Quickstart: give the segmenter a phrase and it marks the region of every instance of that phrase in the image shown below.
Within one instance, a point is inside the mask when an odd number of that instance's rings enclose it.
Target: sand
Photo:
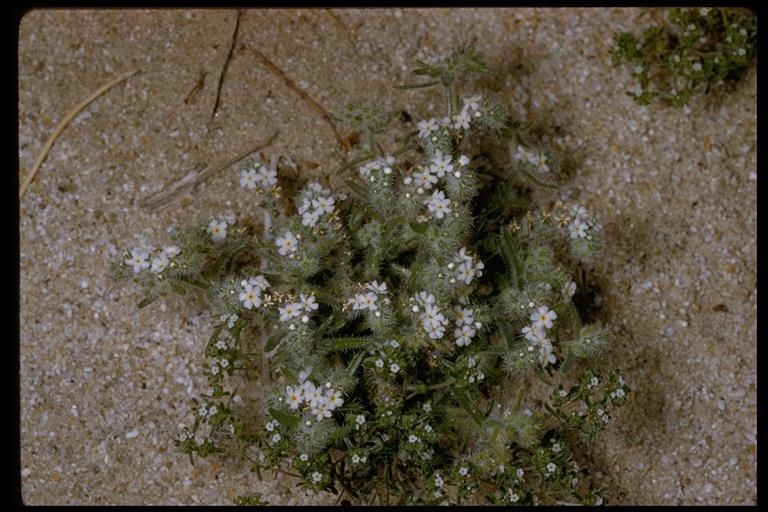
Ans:
[[[64,130],[20,205],[20,349],[22,493],[27,504],[226,504],[244,492],[260,490],[272,504],[333,503],[334,497],[290,495],[294,482],[285,478],[259,483],[243,463],[212,457],[193,466],[171,443],[193,397],[203,390],[202,353],[211,320],[202,297],[176,297],[137,311],[137,288],[112,283],[107,266],[126,247],[167,242],[167,228],[230,210],[245,217],[254,213],[232,170],[220,173],[172,208],[154,214],[139,206],[141,199],[169,184],[196,164],[234,155],[279,129],[281,135],[263,154],[289,156],[299,164],[298,175],[327,177],[339,162],[332,131],[320,116],[258,62],[251,48],[258,48],[331,114],[355,98],[375,98],[408,111],[417,119],[441,112],[438,91],[397,92],[392,86],[414,78],[406,70],[413,60],[447,52],[454,44],[475,41],[497,75],[477,81],[474,89],[504,102],[520,118],[531,122],[554,149],[571,160],[572,179],[556,196],[576,201],[590,209],[605,226],[606,249],[589,274],[599,288],[600,313],[617,331],[608,363],[621,368],[634,391],[630,402],[593,447],[592,473],[612,487],[607,502],[622,504],[756,504],[756,76],[754,68],[735,86],[694,102],[685,111],[656,105],[641,108],[623,93],[634,86],[626,70],[610,64],[611,34],[651,22],[636,9],[438,9],[338,10],[249,10],[242,16],[237,44],[223,82],[218,116],[211,121],[216,82],[227,52],[236,12],[223,10],[33,11],[22,19],[19,37],[19,152],[22,178],[58,121],[83,98],[116,76],[139,68],[141,72],[96,100]],[[205,71],[204,86],[184,102]]]

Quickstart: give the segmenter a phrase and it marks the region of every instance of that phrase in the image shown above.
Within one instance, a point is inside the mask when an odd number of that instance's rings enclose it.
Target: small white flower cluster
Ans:
[[[548,164],[548,156],[542,151],[538,151],[528,150],[521,145],[518,145],[514,154],[513,155],[513,159],[517,162],[522,162],[531,165],[538,173],[543,174],[547,173],[551,170]]]
[[[311,414],[315,416],[318,421],[331,417],[331,412],[345,403],[340,392],[336,391],[327,384],[324,392],[322,386],[317,386],[310,381],[304,379],[298,387],[287,386],[286,391],[287,401],[290,408],[294,410],[298,409],[301,404],[306,404],[311,410]]]
[[[387,155],[386,157],[369,162],[358,168],[358,170],[361,177],[375,183],[377,178],[377,174],[382,173],[385,175],[391,175],[394,171],[396,159],[390,155]]]
[[[471,160],[465,155],[460,156],[458,162],[454,162],[449,155],[445,155],[438,149],[432,157],[428,166],[417,166],[416,171],[410,176],[405,177],[403,181],[404,185],[409,185],[413,184],[417,187],[416,191],[421,194],[430,189],[438,183],[439,178],[443,178],[448,175],[452,174],[454,178],[461,178],[462,174],[461,169],[465,168]]]
[[[452,284],[458,282],[463,283],[467,285],[471,284],[475,277],[480,277],[484,274],[482,271],[485,267],[483,262],[467,252],[466,248],[462,247],[447,266],[449,273],[448,281]]]
[[[355,294],[353,298],[348,299],[347,303],[351,305],[353,310],[369,310],[375,312],[376,316],[380,316],[379,307],[377,303],[379,297],[385,296],[388,292],[387,285],[384,281],[380,284],[376,281],[364,284],[364,289],[369,291]],[[389,301],[385,297],[384,301]]]
[[[351,458],[352,465],[364,464],[367,460],[367,456],[365,455],[353,454]]]
[[[239,299],[243,304],[246,309],[259,308],[262,303],[262,299],[261,295],[264,290],[270,286],[263,274],[258,276],[249,278],[250,279],[241,281],[242,290],[239,295]]]
[[[159,274],[165,270],[171,264],[171,260],[180,253],[180,248],[175,245],[170,245],[156,252],[152,257],[150,263],[150,254],[154,249],[135,248],[130,252],[130,256],[124,260],[125,264],[132,267],[134,274],[139,273],[143,270],[149,268],[152,273]]]
[[[507,498],[508,498],[510,502],[515,503],[519,501],[519,496],[515,491],[513,488],[509,488],[507,494]]]
[[[203,404],[198,409],[198,414],[201,418],[210,417],[214,416],[218,411],[217,405],[211,405],[210,408]]]
[[[364,415],[357,415],[355,418],[355,429],[358,430],[366,423],[366,420]]]
[[[557,361],[554,352],[554,348],[551,342],[546,336],[545,329],[551,329],[553,326],[553,321],[557,318],[557,314],[546,306],[541,306],[529,316],[533,323],[523,328],[522,332],[527,340],[532,344],[529,350],[533,350],[535,346],[539,348],[539,360],[542,365],[553,364]]]
[[[457,129],[469,129],[473,116],[477,118],[481,117],[481,105],[482,95],[475,95],[464,99],[463,100],[463,107],[461,111],[453,116],[453,127]]]
[[[427,333],[431,339],[441,339],[444,335],[448,321],[442,313],[435,303],[435,299],[434,295],[425,291],[418,293],[416,300],[424,309],[421,319],[421,325]],[[413,311],[419,312],[419,307],[414,304]]]
[[[583,239],[592,240],[592,231],[601,230],[602,226],[594,222],[594,221],[583,206],[573,205],[570,208],[570,213],[572,220],[567,227],[571,239]]]
[[[302,217],[302,225],[313,228],[324,214],[331,214],[335,208],[335,200],[329,189],[323,188],[318,182],[314,182],[307,185],[303,192],[302,203],[298,208],[298,212]]]
[[[476,373],[468,375],[467,380],[470,384],[474,384],[476,382],[480,382],[484,380],[484,373],[478,369]],[[471,355],[468,360],[468,368],[471,369],[476,368],[477,364],[477,360]]]
[[[620,399],[625,397],[625,391],[621,387],[610,393],[610,397],[614,399],[618,398]]]
[[[280,321],[289,321],[303,313],[308,313],[310,314],[319,307],[313,294],[308,295],[300,293],[298,302],[288,303],[281,307],[278,307]],[[309,317],[305,314],[302,318],[302,322],[306,324],[309,320]]]
[[[252,190],[258,186],[263,191],[270,191],[277,183],[277,172],[258,162],[255,162],[240,171],[240,185],[248,190]]]
[[[297,250],[298,246],[298,239],[291,231],[287,231],[281,236],[276,239],[276,244],[278,247],[278,251],[280,255],[284,256],[288,254],[293,254]]]
[[[212,217],[207,228],[207,232],[210,234],[213,241],[218,242],[226,238],[228,225],[234,224],[236,220],[234,214],[226,214],[223,218],[217,219]]]
[[[476,334],[473,317],[474,313],[473,309],[468,308],[464,308],[461,306],[455,306],[454,311],[456,314],[456,328],[454,332],[455,338],[456,336],[455,342],[457,346],[467,346],[471,344],[473,338]]]

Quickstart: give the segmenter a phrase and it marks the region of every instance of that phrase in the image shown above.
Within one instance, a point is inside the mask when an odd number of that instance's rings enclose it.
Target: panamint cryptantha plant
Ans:
[[[137,247],[112,266],[117,278],[131,278],[143,288],[141,307],[170,292],[203,289],[217,320],[205,350],[205,372],[211,389],[194,402],[190,417],[174,442],[191,458],[218,453],[242,458],[259,476],[267,470],[296,476],[305,492],[331,491],[357,503],[424,504],[487,502],[502,504],[602,503],[604,489],[593,488],[577,462],[575,448],[583,450],[627,397],[629,389],[617,371],[606,371],[601,358],[610,334],[604,325],[587,322],[572,300],[578,289],[567,265],[584,265],[600,247],[602,227],[583,207],[559,203],[534,209],[524,194],[525,186],[557,187],[559,164],[547,149],[527,142],[524,129],[498,104],[479,94],[459,95],[459,79],[488,72],[480,53],[468,45],[414,71],[426,81],[400,87],[442,87],[446,116],[418,121],[389,153],[377,141],[400,113],[358,101],[349,105],[342,119],[364,136],[336,175],[345,176],[345,191],[332,189],[311,179],[290,202],[284,195],[276,158],[267,163],[250,159],[238,170],[240,183],[259,210],[244,222],[229,214],[177,229],[164,248]],[[482,144],[497,160],[471,152]],[[239,503],[260,503],[258,493],[244,496]],[[254,403],[242,399],[247,389],[258,390]]]

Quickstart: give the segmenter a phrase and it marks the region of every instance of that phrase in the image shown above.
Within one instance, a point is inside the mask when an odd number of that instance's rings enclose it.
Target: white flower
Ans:
[[[434,481],[435,487],[441,488],[444,482],[444,481],[441,475],[440,474],[436,474],[434,477]]]
[[[212,241],[218,241],[222,240],[226,238],[227,232],[227,225],[225,221],[219,221],[215,219],[209,223],[207,230],[211,235]]]
[[[557,315],[553,310],[549,310],[547,306],[540,306],[538,310],[530,315],[530,319],[534,321],[534,325],[541,327],[548,328],[546,329],[552,328],[553,324],[553,320],[557,319]]]
[[[432,411],[432,407],[430,403],[429,402],[425,402],[422,407],[424,411],[428,413]]]
[[[271,440],[272,444],[278,443],[282,438],[281,435],[282,434],[276,433],[271,437]]]
[[[413,173],[412,178],[413,176],[414,184],[418,187],[422,187],[425,189],[430,189],[433,184],[437,183],[438,178],[431,173],[429,169],[425,168]]]
[[[258,172],[258,179],[261,183],[264,189],[269,189],[277,184],[277,172],[268,168],[264,165],[261,165]]]
[[[411,443],[415,443],[419,442],[419,438],[415,435],[411,434],[408,439],[408,442]]]
[[[576,218],[572,223],[569,224],[568,229],[570,234],[570,238],[574,239],[581,238],[585,238],[587,235],[587,224]]]
[[[623,389],[622,388],[618,388],[615,392],[616,397],[621,398],[625,397],[625,393]]]
[[[360,462],[360,458],[359,455],[355,454],[351,457],[351,461],[353,464],[357,464]]]
[[[250,169],[241,171],[240,185],[248,189],[249,190],[253,190],[256,186],[258,181],[261,181],[257,177],[257,173],[255,169]]]
[[[208,410],[206,406],[204,405],[202,405],[198,410],[198,414],[199,416],[204,417],[208,415]]]
[[[250,284],[245,286],[244,291],[239,294],[239,299],[243,304],[245,308],[250,310],[254,307],[259,307],[262,302],[259,292],[256,290]]]
[[[309,455],[305,453],[301,453],[303,454],[300,454],[299,459],[304,462],[308,461]]]
[[[221,340],[218,340],[215,345],[215,347],[221,350],[226,350],[228,347],[225,341]]]
[[[300,315],[302,310],[302,305],[299,303],[290,303],[278,308],[280,316],[280,321],[288,321]]]
[[[518,501],[519,501],[519,496],[510,488],[508,491],[508,495],[510,502],[515,503]]]
[[[302,225],[309,227],[314,227],[319,219],[319,215],[317,211],[308,211],[302,214]]]
[[[474,95],[463,99],[464,109],[470,109],[476,111],[480,109],[480,102],[482,99],[482,95]]]
[[[711,9],[707,7],[704,7],[699,9],[699,14],[702,16],[707,16]]]
[[[551,343],[547,342],[541,344],[538,358],[543,367],[549,364],[554,364],[557,359],[553,352],[554,348]]]
[[[372,311],[377,311],[378,307],[376,303],[378,297],[373,292],[369,292],[362,295],[361,300],[361,309],[368,309]]]
[[[525,339],[534,344],[538,343],[541,339],[545,339],[546,337],[542,326],[536,323],[533,324],[522,329]]]
[[[359,425],[363,425],[366,421],[365,416],[361,415],[357,415],[355,419],[356,424]]]
[[[445,215],[450,214],[453,210],[448,206],[451,204],[451,200],[445,197],[444,191],[435,191],[427,201],[425,201],[430,212],[438,219],[442,219]]]
[[[164,248],[163,250],[167,256],[168,258],[172,258],[178,255],[181,251],[179,247],[175,245],[171,245]]]
[[[400,368],[398,364],[394,363],[393,362],[390,366],[390,369],[391,373],[396,374],[400,371]]]
[[[457,346],[467,346],[472,343],[472,338],[477,332],[469,325],[465,325],[460,329],[456,329],[454,333],[455,337],[456,337],[455,342]]]
[[[454,116],[454,127],[458,129],[468,129],[470,126],[471,118],[470,114],[466,111],[462,111]]]
[[[377,359],[374,364],[377,366],[375,367],[382,368],[384,364],[384,363],[382,359]]]
[[[391,340],[390,339],[389,344],[392,348],[397,349],[401,346],[400,345],[396,340]]]
[[[276,243],[278,247],[278,251],[280,255],[284,255],[295,252],[298,244],[298,240],[293,234],[292,232],[288,231],[281,237],[277,238]]]
[[[455,306],[454,311],[456,314],[456,322],[457,326],[467,325],[471,325],[474,321],[473,316],[473,309],[465,308],[460,307],[462,306]]]
[[[559,443],[555,442],[552,447],[552,451],[555,453],[559,453],[561,450],[561,446]]]
[[[319,197],[312,200],[312,205],[316,208],[316,212],[320,215],[327,213],[332,213],[335,208],[335,202],[334,198],[329,196],[330,197]]]
[[[460,166],[464,167],[468,165],[470,161],[469,157],[468,157],[465,155],[461,155],[458,161]]]
[[[313,311],[318,309],[318,305],[314,295],[310,295],[308,296],[304,294],[300,294],[299,298],[300,298],[301,307],[302,307],[304,311],[308,312]]]
[[[286,389],[287,400],[290,407],[294,410],[298,409],[299,405],[304,401],[301,391],[290,386],[289,385]]]
[[[424,306],[435,303],[435,299],[434,295],[425,291],[422,291],[417,294],[416,299],[418,302]]]
[[[743,56],[746,55],[746,49],[744,48],[739,48],[736,52],[739,56]]]
[[[313,471],[311,475],[312,481],[317,484],[321,482],[323,477],[322,478],[322,474],[317,471]]]
[[[269,287],[269,283],[263,275],[258,276],[249,278],[248,285],[264,290]]]
[[[694,71],[700,71],[702,70],[702,66],[701,63],[697,62],[695,63],[694,63],[692,67]]]
[[[518,478],[522,478],[524,475],[524,471],[522,468],[518,468],[516,471],[516,475]]]
[[[138,273],[142,270],[149,268],[150,265],[148,261],[149,256],[149,252],[145,250],[141,249],[132,249],[130,258],[125,260],[125,264],[133,267],[134,273]]]
[[[443,155],[442,151],[437,151],[431,161],[430,171],[435,174],[439,177],[443,177],[446,173],[450,173],[453,169],[453,166],[450,155]]]
[[[379,294],[387,294],[387,285],[384,281],[380,285],[377,281],[373,281],[373,282],[365,284],[365,288],[370,290]]]
[[[211,374],[216,375],[218,375],[219,371],[219,367],[215,364],[213,364],[212,366],[211,364],[210,370]]]
[[[332,414],[330,409],[326,405],[325,403],[321,403],[318,407],[312,410],[312,414],[315,414],[317,421],[321,421],[325,418],[329,418]]]
[[[328,389],[326,393],[326,404],[329,410],[333,410],[343,405],[344,401],[341,397],[341,393],[332,389]]]
[[[555,472],[557,468],[557,466],[553,463],[550,462],[546,467],[547,472],[551,474]]]
[[[158,254],[153,257],[150,270],[154,273],[159,273],[166,269],[169,264],[168,256],[161,250]]]
[[[434,119],[429,119],[417,122],[417,127],[419,130],[419,136],[422,138],[429,138],[431,133],[438,129],[437,121]]]
[[[467,467],[461,466],[458,471],[461,476],[466,476],[469,474],[469,470]]]

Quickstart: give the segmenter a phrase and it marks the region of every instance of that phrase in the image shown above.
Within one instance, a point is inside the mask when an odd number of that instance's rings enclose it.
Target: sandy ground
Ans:
[[[278,140],[263,154],[289,155],[308,173],[326,176],[338,161],[332,132],[318,115],[259,64],[250,48],[258,48],[331,113],[353,98],[377,98],[410,111],[416,119],[438,113],[442,103],[436,91],[398,92],[390,87],[410,78],[406,65],[448,51],[454,44],[474,40],[498,74],[474,84],[538,127],[547,141],[573,161],[572,181],[560,194],[591,208],[606,227],[606,249],[590,276],[601,287],[601,313],[618,331],[609,362],[622,368],[635,391],[631,402],[595,445],[592,470],[612,486],[609,502],[624,504],[755,504],[756,498],[756,78],[754,69],[734,89],[697,101],[684,111],[656,106],[639,108],[623,92],[634,85],[625,70],[613,68],[609,56],[613,32],[649,22],[636,9],[500,9],[396,10],[256,10],[243,14],[237,46],[222,85],[220,114],[211,122],[217,76],[223,64],[235,18],[234,11],[34,11],[22,20],[19,43],[20,175],[24,175],[58,121],[77,103],[115,76],[138,68],[143,71],[98,99],[63,131],[20,206],[21,314],[21,454],[24,500],[31,504],[224,504],[248,490],[262,490],[272,503],[322,503],[333,498],[290,496],[291,481],[259,483],[243,464],[211,458],[193,467],[171,444],[191,397],[202,391],[201,362],[210,319],[202,299],[178,298],[138,311],[136,288],[111,283],[107,265],[122,249],[142,243],[164,244],[168,227],[230,210],[246,216],[253,213],[231,170],[217,176],[176,207],[153,215],[137,203],[195,165],[234,154],[280,129]],[[203,88],[184,102],[204,71]]]

